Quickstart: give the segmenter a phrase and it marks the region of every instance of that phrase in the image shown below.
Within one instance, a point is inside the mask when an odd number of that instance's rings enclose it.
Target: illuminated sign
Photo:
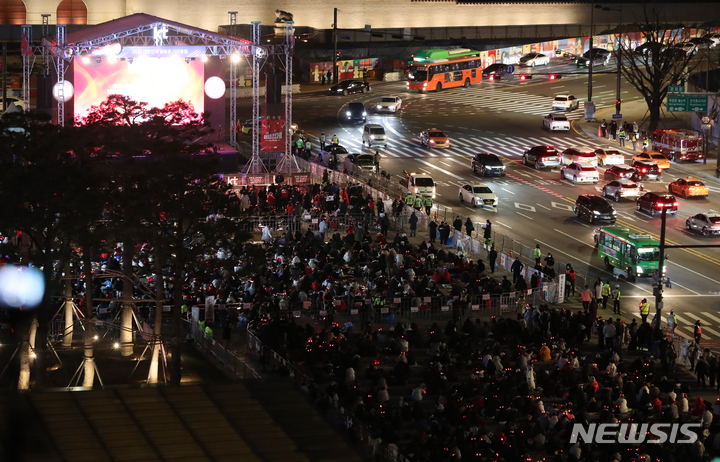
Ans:
[[[167,39],[168,28],[166,24],[162,24],[159,28],[157,24],[153,26],[153,34],[154,42],[155,46],[162,46],[168,38]]]

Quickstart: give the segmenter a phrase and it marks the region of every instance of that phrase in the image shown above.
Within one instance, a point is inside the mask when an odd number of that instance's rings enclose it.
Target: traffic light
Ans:
[[[528,80],[532,79],[532,75],[521,75],[520,74],[519,79],[525,81],[523,80]]]
[[[341,51],[337,51],[336,55],[336,59],[339,60],[341,57],[342,52]]]
[[[616,99],[615,108],[617,113],[619,114],[621,110],[621,101],[620,99]]]
[[[549,80],[557,80],[561,79],[562,76],[559,74],[550,74],[549,76]]]

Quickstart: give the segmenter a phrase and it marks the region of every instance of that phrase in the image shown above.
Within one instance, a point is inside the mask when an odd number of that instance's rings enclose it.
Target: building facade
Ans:
[[[296,27],[306,26],[318,29],[330,29],[333,22],[334,7],[338,7],[338,28],[362,29],[367,25],[377,28],[480,27],[493,26],[589,24],[592,6],[596,3],[582,2],[459,3],[453,0],[420,1],[408,0],[366,0],[340,3],[335,0],[279,0],[273,1],[257,0],[36,0],[6,0],[0,4],[0,24],[42,24],[42,15],[49,15],[49,24],[95,24],[137,13],[145,13],[216,32],[219,25],[229,24],[229,11],[238,11],[237,23],[244,25],[256,20],[267,26],[275,22],[277,9],[293,13]],[[689,25],[720,19],[720,2],[669,2],[655,1],[654,5],[661,10],[661,20],[671,22],[683,22]],[[612,10],[595,9],[593,21],[597,24],[629,23],[644,22],[644,3],[618,3],[610,0],[605,4],[613,6]]]

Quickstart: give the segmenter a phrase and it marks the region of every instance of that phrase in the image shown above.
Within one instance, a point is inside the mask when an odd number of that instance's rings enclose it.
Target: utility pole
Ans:
[[[338,9],[334,8],[333,36],[334,51],[333,54],[333,84],[337,84],[339,80],[338,77],[337,54],[338,54],[337,45],[337,23]]]
[[[660,250],[659,260],[658,275],[656,283],[657,285],[654,287],[655,297],[656,315],[654,320],[656,324],[655,326],[656,330],[661,328],[661,323],[663,303],[663,298],[662,296],[664,280],[664,273],[663,269],[665,261],[665,245],[666,227],[667,207],[663,207],[661,215],[661,226],[659,252]]]
[[[588,102],[592,102],[592,90],[593,68],[593,37],[594,9],[594,5],[591,1],[590,6],[591,11],[590,22],[590,40],[588,53],[589,57],[588,72]]]
[[[620,114],[621,94],[621,79],[622,57],[623,42],[622,29],[622,23],[620,23],[618,33],[617,54],[616,58],[617,62],[617,73],[616,106],[616,114]],[[618,11],[622,11],[621,7]],[[622,12],[621,14],[621,22],[622,20]]]

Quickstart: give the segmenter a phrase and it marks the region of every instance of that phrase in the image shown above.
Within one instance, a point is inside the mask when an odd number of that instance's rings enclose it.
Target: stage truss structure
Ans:
[[[157,44],[153,31],[165,28],[169,33],[166,46],[204,46],[206,57],[230,58],[230,77],[228,97],[230,101],[229,122],[230,131],[229,142],[234,148],[239,149],[237,137],[238,126],[237,113],[237,63],[243,58],[252,66],[252,149],[251,158],[244,170],[248,173],[261,173],[267,170],[260,159],[260,94],[259,87],[261,70],[268,58],[273,55],[285,58],[286,76],[286,123],[289,128],[291,121],[292,87],[292,58],[294,43],[292,22],[286,23],[286,31],[290,31],[284,44],[260,44],[260,21],[253,22],[253,42],[200,29],[148,15],[134,15],[149,18],[147,22],[104,35],[75,43],[67,43],[66,29],[65,25],[56,25],[55,39],[44,35],[41,45],[33,45],[32,26],[26,24],[20,27],[31,52],[22,54],[23,69],[22,92],[25,107],[29,107],[30,87],[30,77],[37,57],[51,60],[59,82],[63,82],[68,65],[73,59],[88,55],[93,51],[111,43],[118,43],[123,46],[153,46]],[[54,91],[57,102],[57,124],[65,126],[65,103],[64,84],[56,87]],[[295,163],[288,139],[283,158],[284,163]],[[115,20],[120,24],[131,17]]]

